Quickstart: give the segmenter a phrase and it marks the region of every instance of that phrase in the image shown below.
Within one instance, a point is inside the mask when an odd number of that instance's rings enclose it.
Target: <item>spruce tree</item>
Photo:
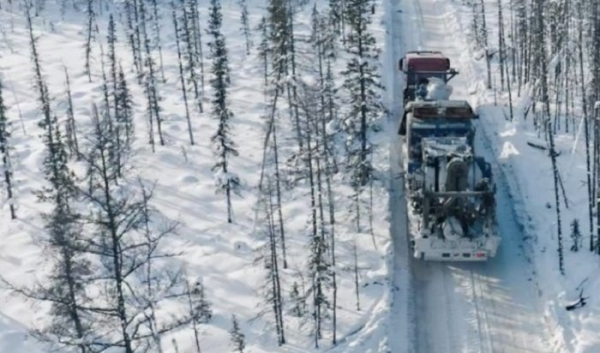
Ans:
[[[241,15],[240,19],[241,23],[241,31],[245,37],[246,49],[246,54],[249,55],[252,44],[250,36],[251,36],[250,26],[249,21],[249,15],[246,0],[239,0],[238,3],[240,7]]]
[[[272,78],[271,78],[274,94],[272,106],[274,112],[279,96],[286,92],[288,100],[290,118],[294,126],[299,152],[303,151],[303,139],[301,135],[301,128],[297,105],[295,103],[297,94],[293,83],[295,74],[292,67],[292,27],[290,23],[291,17],[287,2],[283,0],[269,0],[268,5],[268,15],[269,31],[271,44],[270,48],[272,72]],[[288,79],[290,74],[292,79]],[[291,91],[294,86],[294,92]]]
[[[130,150],[134,135],[133,114],[133,100],[121,65],[119,68],[118,81],[116,91],[116,114],[117,123],[121,132],[119,136],[123,139],[122,143],[120,145],[123,152]]]
[[[65,123],[66,125],[66,142],[70,155],[79,158],[79,147],[77,135],[77,129],[75,120],[73,103],[72,98],[69,75],[66,66],[65,69],[66,88],[67,98],[67,118]]]
[[[182,58],[182,53],[179,36],[179,29],[176,10],[174,2],[171,3],[172,11],[172,16],[174,27],[174,32],[177,51],[178,59],[179,75],[182,93],[183,100],[185,109],[185,115],[188,127],[188,132],[191,145],[194,145],[194,138],[189,110],[187,92],[185,76]]]
[[[242,333],[235,315],[232,315],[232,327],[230,331],[229,330],[231,337],[231,342],[236,352],[243,353],[245,348],[245,335]]]
[[[94,7],[94,0],[87,0],[86,15],[87,13],[86,33],[85,56],[85,72],[88,77],[89,82],[92,82],[91,73],[91,63],[92,45],[92,41],[96,40],[94,39],[94,28],[96,21],[96,15]]]
[[[266,304],[272,308],[273,312],[278,344],[280,346],[286,343],[284,322],[283,319],[283,292],[281,284],[281,277],[279,269],[279,262],[280,260],[277,249],[277,240],[278,236],[276,224],[274,219],[273,188],[273,182],[270,176],[266,175],[262,185],[259,206],[262,224],[267,240],[264,247],[266,255],[264,257],[264,265],[267,270],[265,287],[266,291],[265,296]]]
[[[182,12],[178,20],[181,24],[181,28],[180,39],[184,45],[184,49],[182,53],[185,63],[185,70],[187,74],[187,81],[192,87],[194,96],[194,100],[199,112],[203,113],[203,103],[202,105],[203,92],[201,88],[201,79],[203,83],[203,74],[198,74],[198,67],[203,58],[199,58],[201,47],[199,36],[200,32],[198,28],[197,14],[196,9],[194,4],[196,0],[179,0],[179,6]]]
[[[265,99],[267,99],[268,88],[269,84],[268,82],[269,72],[270,46],[269,37],[270,39],[269,28],[266,18],[262,17],[261,21],[257,29],[261,32],[261,41],[258,48],[258,54],[261,60],[264,82],[264,91]]]
[[[190,290],[189,288],[189,284],[187,294],[190,307],[191,315],[195,324],[205,324],[211,321],[213,313],[212,311],[211,304],[206,297],[205,291],[203,283],[198,279]]]
[[[304,312],[303,307],[304,300],[300,292],[298,284],[296,281],[294,281],[290,293],[289,297],[290,301],[293,305],[291,311],[293,316],[300,318],[304,316]]]
[[[378,51],[375,46],[375,39],[370,32],[369,26],[371,22],[370,1],[366,0],[348,0],[345,17],[349,28],[346,45],[346,49],[350,56],[346,69],[342,74],[345,78],[343,86],[347,90],[349,111],[342,123],[347,136],[346,140],[347,160],[346,167],[351,179],[351,185],[353,189],[353,212],[357,231],[361,231],[361,210],[362,206],[361,195],[364,187],[373,181],[372,175],[373,169],[371,162],[372,147],[368,139],[368,135],[371,130],[371,123],[385,113],[383,102],[380,92],[384,89],[380,82],[381,78],[377,68]]]
[[[67,155],[59,125],[56,116],[52,113],[50,97],[47,85],[43,77],[41,65],[33,32],[30,6],[26,6],[26,17],[29,34],[32,61],[34,66],[35,83],[43,119],[38,124],[44,130],[43,139],[46,150],[43,166],[43,172],[48,184],[37,193],[39,201],[51,203],[53,207],[51,213],[44,215],[45,228],[49,235],[47,247],[57,260],[53,265],[53,270],[50,276],[48,285],[42,285],[32,290],[19,290],[21,294],[37,300],[50,302],[52,306],[52,319],[49,325],[36,332],[39,337],[50,342],[57,342],[60,347],[76,347],[80,353],[88,353],[89,347],[85,342],[92,329],[91,323],[84,312],[83,306],[87,301],[85,289],[89,269],[87,261],[80,255],[84,247],[81,243],[79,216],[74,210],[72,204],[76,198],[76,192],[72,175],[67,162]]]
[[[320,136],[320,126],[319,119],[320,111],[318,101],[321,94],[318,86],[303,84],[300,88],[300,100],[299,104],[302,109],[303,132],[305,151],[304,159],[308,168],[307,177],[310,188],[310,209],[309,228],[306,232],[310,235],[308,262],[308,271],[311,282],[309,290],[312,296],[312,317],[314,322],[313,331],[315,348],[319,348],[319,341],[322,337],[323,324],[328,315],[330,304],[326,291],[331,287],[331,268],[328,230],[325,222],[323,181],[322,164],[322,148]]]
[[[10,207],[11,219],[16,219],[15,202],[13,192],[13,173],[11,165],[10,150],[11,148],[9,143],[10,135],[10,122],[8,121],[7,110],[4,104],[3,95],[3,85],[0,79],[0,152],[2,155],[2,164],[4,177],[9,207]]]
[[[155,122],[159,139],[159,143],[164,146],[165,142],[162,130],[162,121],[160,103],[160,98],[158,86],[158,82],[156,76],[156,66],[152,54],[151,40],[147,30],[146,22],[148,18],[144,0],[141,0],[139,8],[141,26],[144,39],[144,47],[146,56],[145,65],[148,71],[146,74],[145,87],[146,95],[147,97],[149,125],[149,141],[152,147],[153,153],[155,148],[154,132],[153,128]]]
[[[154,38],[153,37],[154,46],[158,49],[160,70],[163,84],[166,80],[164,71],[163,54],[162,50],[161,29],[161,17],[160,17],[158,1],[156,0],[151,0],[152,10],[152,14]]]
[[[342,37],[342,40],[345,44],[345,28],[344,7],[346,0],[329,0],[328,23],[336,37]]]
[[[196,62],[196,66],[199,67],[200,75],[201,92],[202,96],[204,95],[205,83],[204,60],[203,55],[202,32],[200,23],[200,19],[199,0],[188,0],[188,13],[189,21],[192,25],[192,29],[194,46],[194,57]]]
[[[316,164],[319,195],[325,194],[322,184],[324,177],[326,185],[326,201],[319,196],[319,205],[321,228],[323,233],[327,222],[327,233],[330,239],[328,243],[331,263],[332,311],[332,344],[337,344],[337,291],[335,237],[335,205],[332,179],[335,172],[335,156],[333,152],[333,146],[331,133],[327,131],[327,125],[335,122],[338,108],[336,102],[335,85],[331,69],[332,62],[335,58],[335,34],[327,22],[326,17],[319,15],[316,6],[313,8],[311,41],[313,44],[315,69],[318,73],[318,97],[318,108],[315,112],[314,124],[313,129],[316,142]],[[328,216],[325,220],[323,208],[326,202],[328,207]]]
[[[132,8],[136,6],[132,1],[124,1],[127,29],[127,37],[132,54],[133,64],[138,77],[141,77],[141,61],[140,54],[135,35],[136,31],[134,29],[134,11]]]
[[[371,178],[372,169],[369,156],[371,149],[367,136],[370,129],[370,124],[375,119],[380,117],[385,112],[380,92],[383,88],[380,82],[381,78],[377,68],[378,51],[375,46],[376,41],[369,29],[371,18],[369,9],[371,2],[367,0],[349,0],[346,13],[349,29],[347,41],[347,50],[350,55],[346,69],[342,74],[345,76],[344,87],[348,92],[349,97],[350,111],[343,123],[348,134],[348,144],[349,166],[353,171],[355,182],[360,186],[365,186]]]
[[[582,235],[580,230],[579,221],[578,219],[574,219],[571,223],[571,236],[573,243],[572,248],[571,246],[571,251],[576,252],[578,251],[581,246],[581,241]]]
[[[220,0],[211,0],[209,27],[209,33],[212,37],[212,41],[209,45],[213,62],[211,71],[213,76],[210,81],[214,94],[212,101],[212,116],[218,120],[218,129],[211,139],[213,143],[217,160],[216,164],[211,169],[217,173],[216,179],[218,191],[224,192],[226,196],[227,206],[227,219],[228,223],[233,223],[233,212],[231,198],[233,193],[238,193],[240,185],[239,178],[230,171],[229,165],[230,157],[238,155],[235,144],[230,137],[230,120],[233,115],[229,109],[228,94],[228,90],[230,83],[230,76],[225,39],[221,32],[222,18]]]
[[[201,283],[197,281],[193,291],[190,287],[189,280],[186,276],[185,281],[185,295],[187,300],[188,308],[188,314],[192,319],[191,321],[194,334],[196,349],[197,353],[201,353],[200,341],[199,326],[202,322],[202,317],[206,315],[201,314],[199,309],[204,305],[198,305],[198,297],[196,289]],[[204,297],[203,291],[201,296]],[[208,312],[212,316],[212,312]],[[210,311],[210,304],[208,307]],[[206,309],[206,304],[204,306]],[[204,310],[206,314],[206,312],[208,311]]]

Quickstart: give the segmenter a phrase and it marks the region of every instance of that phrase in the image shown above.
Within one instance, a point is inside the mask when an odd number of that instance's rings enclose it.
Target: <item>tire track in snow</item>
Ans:
[[[389,317],[388,342],[391,352],[419,352],[410,341],[410,337],[414,337],[413,326],[414,314],[409,308],[413,306],[415,299],[412,295],[412,277],[409,269],[410,265],[407,248],[406,216],[406,209],[400,165],[399,152],[400,145],[395,133],[399,125],[399,118],[402,112],[402,107],[400,102],[402,78],[395,68],[397,61],[402,54],[404,42],[402,27],[403,20],[400,13],[399,0],[385,0],[386,22],[386,67],[394,74],[385,76],[389,79],[386,83],[388,98],[388,107],[391,113],[388,119],[388,126],[390,131],[389,202],[390,233],[393,245],[393,274],[392,299]]]

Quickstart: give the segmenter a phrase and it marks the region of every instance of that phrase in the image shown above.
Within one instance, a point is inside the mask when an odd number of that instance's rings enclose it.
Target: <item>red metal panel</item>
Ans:
[[[418,72],[422,71],[429,72],[441,72],[449,70],[449,63],[447,58],[441,57],[408,57],[407,60],[408,69]]]

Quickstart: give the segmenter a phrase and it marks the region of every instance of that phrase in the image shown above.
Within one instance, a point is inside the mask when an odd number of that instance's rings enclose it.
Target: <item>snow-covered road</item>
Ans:
[[[402,275],[406,273],[406,266],[410,267],[411,293],[396,291],[392,316],[408,315],[399,303],[408,302],[413,311],[408,313],[414,332],[409,328],[408,338],[413,338],[403,342],[397,335],[389,334],[393,353],[406,351],[419,353],[452,352],[550,352],[548,341],[547,326],[538,293],[535,274],[523,248],[523,233],[516,219],[506,183],[487,141],[480,132],[476,140],[476,152],[493,162],[497,188],[497,213],[500,231],[503,239],[497,257],[486,263],[460,264],[434,263],[408,260],[406,249],[405,207],[399,163],[399,139],[394,137],[391,147],[391,197],[397,199],[390,202],[396,259],[395,282],[403,281]],[[388,50],[388,57],[395,56],[395,61],[387,57],[395,82],[387,86],[393,100],[393,127],[397,126],[401,110],[400,75],[397,69],[397,61],[406,50],[439,50],[451,58],[453,65],[461,74],[452,81],[454,99],[467,99],[474,107],[480,103],[477,92],[470,94],[469,89],[476,74],[466,43],[466,31],[458,25],[453,0],[389,0],[388,33],[393,50]]]

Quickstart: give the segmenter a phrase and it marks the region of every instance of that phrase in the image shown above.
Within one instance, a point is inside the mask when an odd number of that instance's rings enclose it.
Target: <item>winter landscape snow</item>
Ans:
[[[597,103],[599,91],[596,48],[600,5],[591,0],[296,0],[173,0],[0,0],[0,235],[0,353],[93,352],[394,352],[600,352],[600,289],[596,195],[599,191]],[[402,111],[403,76],[397,61],[410,50],[440,50],[460,74],[446,86],[431,84],[432,97],[467,100],[479,113],[474,151],[492,163],[501,246],[496,257],[485,263],[433,263],[413,259],[406,245],[406,209],[398,127]]]

